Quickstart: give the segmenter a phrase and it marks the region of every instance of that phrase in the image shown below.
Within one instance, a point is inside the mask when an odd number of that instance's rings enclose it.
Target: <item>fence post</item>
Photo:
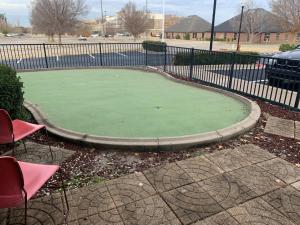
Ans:
[[[148,43],[146,42],[142,43],[144,44],[145,50],[145,65],[147,68],[148,64]]]
[[[100,65],[103,66],[102,55],[102,46],[100,41],[99,45],[100,57]]]
[[[166,71],[167,57],[167,47],[168,46],[164,45],[164,71]]]
[[[190,67],[189,76],[189,80],[192,80],[193,78],[193,74],[194,60],[194,48],[191,48],[190,61]]]
[[[46,68],[48,68],[48,63],[46,51],[45,43],[43,43],[44,56],[46,65]]]
[[[230,89],[232,89],[232,83],[234,71],[235,61],[236,57],[236,53],[234,52],[235,53],[231,53],[231,65],[229,77],[227,88]]]
[[[294,108],[297,109],[298,109],[298,108],[300,101],[300,84],[299,82],[298,87],[297,96],[296,96]]]

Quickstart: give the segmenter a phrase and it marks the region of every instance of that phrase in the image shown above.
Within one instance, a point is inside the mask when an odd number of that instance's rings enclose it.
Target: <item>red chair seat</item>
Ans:
[[[47,165],[30,163],[19,161],[12,157],[6,156],[0,156],[0,209],[5,208],[11,208],[20,206],[21,204],[25,202],[25,224],[27,225],[27,214],[28,208],[27,203],[46,182],[60,169],[59,165]],[[65,198],[67,209],[69,212],[69,206],[66,193],[60,172],[60,177]],[[64,216],[66,214],[63,207]]]
[[[19,161],[18,162],[18,163],[21,169],[23,175],[24,181],[24,189],[26,190],[27,194],[27,199],[30,199],[56,172],[59,168],[59,166],[57,165],[47,165],[30,163]]]
[[[25,122],[17,119],[12,121],[14,137],[14,141],[18,141],[28,136],[45,127],[44,125],[39,125]]]

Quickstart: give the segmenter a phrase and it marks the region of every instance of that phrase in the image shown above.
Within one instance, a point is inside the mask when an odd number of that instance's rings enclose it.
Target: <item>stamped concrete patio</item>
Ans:
[[[62,214],[63,207],[60,194],[33,200],[29,202],[29,224],[56,225],[60,224],[81,225],[109,225],[120,224],[159,225],[166,224],[175,225],[179,224],[212,225],[300,225],[300,168],[285,161],[254,145],[246,145],[233,149],[229,149],[174,163],[169,163],[157,168],[153,168],[141,173],[135,173],[113,180],[69,191],[68,196],[71,210],[65,219]],[[30,144],[29,152],[25,158],[23,153],[18,155],[18,159],[37,162],[47,162],[49,157],[47,148],[36,144]],[[8,210],[0,210],[0,224],[6,224],[9,218],[11,224],[22,224],[23,210],[19,208],[13,210],[8,218]],[[56,163],[71,156],[72,152],[64,150],[55,149]]]

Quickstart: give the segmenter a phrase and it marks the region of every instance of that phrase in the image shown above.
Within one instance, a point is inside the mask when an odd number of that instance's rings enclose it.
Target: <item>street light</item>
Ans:
[[[163,11],[162,15],[163,13],[162,28],[162,36],[161,41],[164,42],[165,38],[165,0],[162,0],[162,7]]]
[[[241,13],[240,22],[238,36],[237,47],[237,51],[240,51],[240,38],[242,25],[243,19],[244,6],[242,6]]]
[[[213,45],[214,34],[215,20],[216,8],[217,0],[214,0],[213,12],[212,19],[211,31],[210,46],[209,50],[212,51]]]
[[[100,0],[101,8],[101,19],[102,31],[102,35],[104,35],[104,21],[103,6],[103,0]]]

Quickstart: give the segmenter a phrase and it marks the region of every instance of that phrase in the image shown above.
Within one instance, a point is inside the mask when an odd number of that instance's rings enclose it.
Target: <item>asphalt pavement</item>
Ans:
[[[102,66],[141,66],[145,65],[152,66],[163,66],[165,61],[167,65],[172,65],[173,59],[173,55],[169,54],[168,53],[165,57],[164,53],[154,53],[149,51],[147,55],[143,52],[137,51],[128,51],[124,52],[118,52],[89,54],[73,55],[60,55],[44,57],[38,57],[24,58],[5,60],[0,61],[0,63],[5,64],[5,63],[14,68],[18,70],[39,69],[43,69],[50,68],[48,69],[63,68],[95,67]],[[265,73],[263,69],[257,68],[252,65],[250,69],[246,67],[244,68],[234,69],[233,74],[232,72],[233,77],[241,79],[250,81],[257,82],[265,81]],[[229,76],[231,72],[228,68],[224,69],[220,67],[206,69],[206,65],[202,68],[209,71],[220,75]]]

